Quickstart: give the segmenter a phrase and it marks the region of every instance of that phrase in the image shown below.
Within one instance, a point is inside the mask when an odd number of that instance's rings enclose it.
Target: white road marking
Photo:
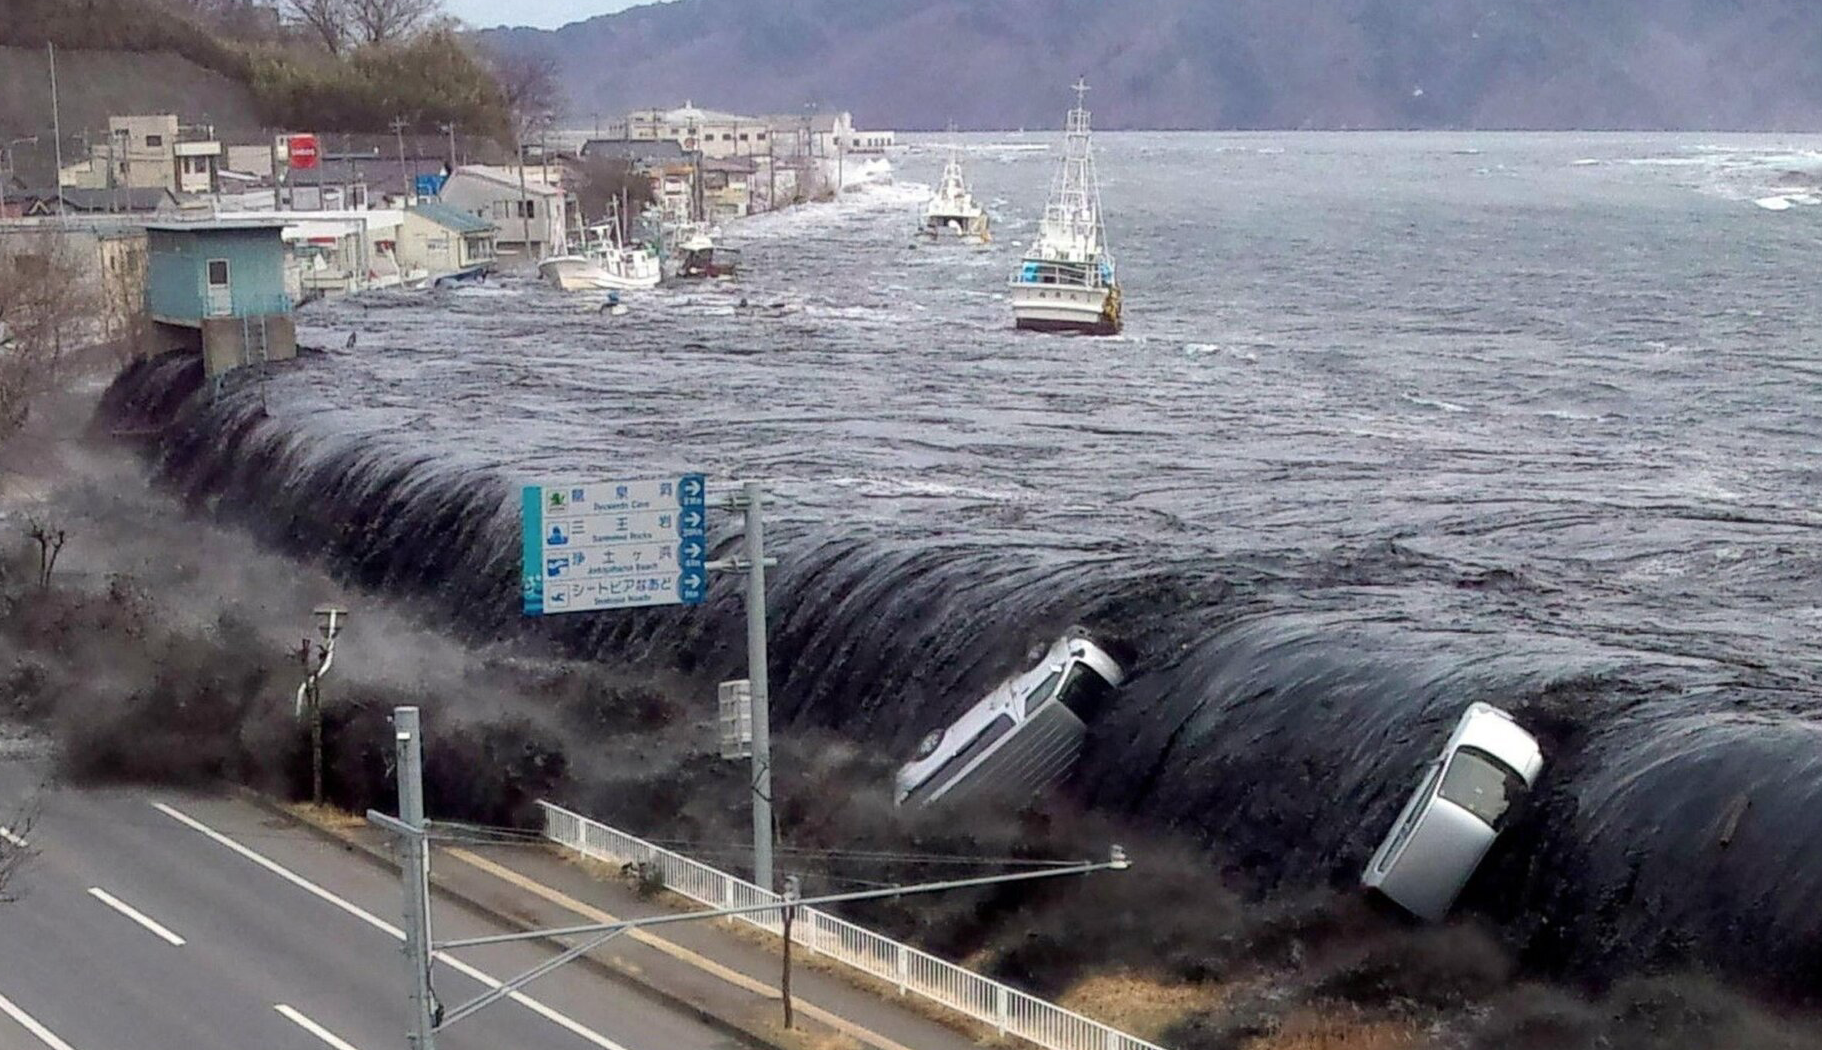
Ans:
[[[154,802],[154,808],[289,882],[402,942],[405,934],[397,927],[188,815],[162,802]],[[627,1050],[627,1048],[534,998],[516,990],[508,995],[512,1000],[603,1050]],[[490,989],[499,988],[503,982],[445,952],[436,952],[434,958]]]
[[[52,1050],[73,1050],[73,1048],[4,996],[0,994],[0,1012],[4,1012]]]
[[[336,1050],[358,1050],[354,1046],[336,1036],[295,1009],[286,1004],[276,1004],[275,1008],[279,1013]]]
[[[0,838],[17,848],[23,849],[28,848],[29,844],[25,839],[17,834],[9,828],[0,827]]]
[[[182,946],[186,943],[184,939],[151,918],[98,887],[92,887],[87,891],[90,895],[137,923],[144,928],[173,946]]]

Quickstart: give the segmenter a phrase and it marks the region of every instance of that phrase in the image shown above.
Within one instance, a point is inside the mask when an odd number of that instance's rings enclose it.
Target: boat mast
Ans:
[[[1077,99],[1075,107],[1069,111],[1066,121],[1065,155],[1045,213],[1044,226],[1072,248],[1082,250],[1085,257],[1082,261],[1094,261],[1103,253],[1100,196],[1092,152],[1090,119],[1085,100],[1090,86],[1080,77],[1073,86]]]

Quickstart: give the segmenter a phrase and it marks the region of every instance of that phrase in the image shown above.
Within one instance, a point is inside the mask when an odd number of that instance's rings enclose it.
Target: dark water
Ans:
[[[1463,902],[1500,922],[1541,962],[1577,967],[1691,959],[1813,987],[1822,942],[1822,356],[1822,297],[1813,293],[1822,211],[1801,194],[1822,177],[1822,138],[1371,135],[1107,135],[1101,164],[1111,240],[1122,264],[1130,329],[1113,341],[1026,335],[1009,330],[1002,285],[1041,205],[1052,156],[971,139],[970,178],[999,219],[991,249],[906,247],[937,153],[900,157],[897,183],[731,229],[752,271],[740,287],[661,289],[616,319],[530,283],[325,303],[306,312],[303,340],[335,349],[271,378],[267,420],[250,385],[187,412],[166,455],[171,474],[282,543],[333,550],[366,583],[428,590],[483,629],[515,624],[517,540],[510,484],[558,475],[649,476],[687,469],[771,480],[780,498],[773,648],[780,725],[831,725],[897,754],[1016,664],[1027,643],[1078,620],[1130,647],[1138,675],[1094,733],[1074,792],[1090,802],[1197,834],[1265,885],[1352,880],[1460,708],[1476,698],[1507,706],[1546,740],[1549,763],[1537,801],[1497,848]],[[546,626],[582,650],[683,668],[708,685],[741,661],[737,596],[722,582],[706,610],[579,618]],[[170,365],[143,372],[117,393],[148,397],[177,388]],[[780,317],[737,313],[738,298],[787,305]]]

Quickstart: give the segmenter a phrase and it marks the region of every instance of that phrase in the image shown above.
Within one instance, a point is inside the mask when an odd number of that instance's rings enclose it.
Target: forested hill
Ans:
[[[0,0],[0,133],[42,136],[50,130],[47,43],[57,45],[65,133],[104,126],[107,115],[125,112],[177,112],[187,121],[234,129],[256,126],[338,132],[381,132],[401,115],[416,129],[434,133],[440,123],[453,121],[470,135],[501,135],[507,126],[506,99],[472,42],[439,23],[380,43],[354,44],[332,53],[275,17],[240,28],[209,16],[212,10],[267,11],[251,0],[220,0],[216,3],[173,0]]]
[[[558,61],[573,118],[690,98],[699,105],[749,111],[799,111],[807,100],[837,103],[871,126],[931,129],[953,120],[970,129],[1058,126],[1069,82],[1082,73],[1094,84],[1093,108],[1102,127],[1187,128],[1497,128],[1808,129],[1822,126],[1822,14],[1811,0],[875,0],[678,0],[575,23],[557,31],[491,30],[485,38],[513,49],[544,51]]]

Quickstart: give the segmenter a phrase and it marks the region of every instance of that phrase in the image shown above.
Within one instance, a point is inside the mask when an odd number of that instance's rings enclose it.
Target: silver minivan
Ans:
[[[1086,722],[1124,680],[1124,668],[1079,629],[1072,629],[1041,654],[1035,667],[1000,684],[948,726],[924,736],[911,760],[899,768],[895,780],[895,799],[899,804],[922,805],[979,793],[1032,795],[1063,779],[1075,762],[1086,738]]]
[[[1537,740],[1502,710],[1478,701],[1468,707],[1438,757],[1425,766],[1419,785],[1369,863],[1361,881],[1419,918],[1434,922],[1442,920],[1500,832],[1510,811],[1535,784],[1544,762]]]

